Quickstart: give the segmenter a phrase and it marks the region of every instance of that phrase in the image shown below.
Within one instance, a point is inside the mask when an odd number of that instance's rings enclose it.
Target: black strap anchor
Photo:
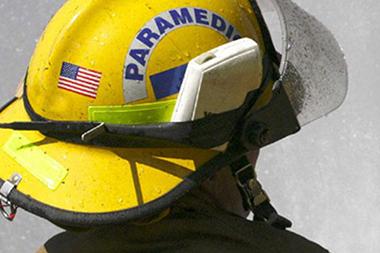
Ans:
[[[286,218],[278,214],[274,207],[271,205],[270,200],[268,196],[263,189],[257,178],[255,171],[252,165],[245,156],[238,161],[231,165],[231,169],[235,178],[242,197],[244,202],[244,208],[253,212],[255,221],[264,221],[276,228],[284,230],[292,226],[292,222]]]
[[[12,221],[15,219],[17,211],[18,206],[14,205],[8,198],[13,189],[15,189],[21,181],[22,179],[21,175],[17,174],[14,174],[10,179],[4,182],[0,189],[0,211],[4,218],[8,220],[8,221]]]

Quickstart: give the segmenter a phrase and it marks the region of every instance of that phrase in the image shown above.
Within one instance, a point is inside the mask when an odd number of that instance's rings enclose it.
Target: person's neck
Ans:
[[[242,199],[234,178],[231,174],[230,170],[228,167],[221,170],[214,176],[210,179],[204,182],[199,190],[208,195],[209,200],[218,207],[228,212],[235,214],[244,218],[248,217],[250,211],[246,211],[243,207]]]

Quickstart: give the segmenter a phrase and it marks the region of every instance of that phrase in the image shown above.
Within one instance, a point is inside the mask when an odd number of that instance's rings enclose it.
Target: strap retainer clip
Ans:
[[[264,221],[276,228],[281,229],[286,229],[291,227],[292,225],[291,221],[284,217],[278,214],[274,207],[271,205],[269,197],[263,189],[262,186],[258,180],[256,174],[252,165],[245,158],[243,161],[245,165],[238,169],[238,167],[235,167],[234,174],[237,185],[239,188],[245,205],[249,210],[253,212],[256,221]]]
[[[18,186],[22,179],[22,176],[16,173],[12,175],[11,179],[8,180],[4,182],[0,189],[0,211],[4,218],[8,220],[9,221],[13,221],[16,216],[18,206],[14,205],[16,204],[11,203],[8,198],[11,192]]]

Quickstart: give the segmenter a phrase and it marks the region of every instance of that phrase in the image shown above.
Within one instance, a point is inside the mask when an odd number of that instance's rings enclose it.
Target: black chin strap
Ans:
[[[286,218],[278,214],[274,207],[271,205],[270,200],[268,196],[263,189],[261,185],[257,179],[257,176],[254,168],[247,158],[244,156],[236,162],[232,163],[230,167],[235,178],[243,200],[244,209],[252,211],[254,215],[254,219],[257,221],[264,221],[276,228],[284,230],[292,226],[292,222]]]

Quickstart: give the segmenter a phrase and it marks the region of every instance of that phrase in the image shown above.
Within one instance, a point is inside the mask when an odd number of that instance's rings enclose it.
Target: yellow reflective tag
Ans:
[[[89,120],[93,122],[102,122],[114,124],[144,124],[159,123],[170,122],[176,103],[176,98],[171,100],[159,101],[152,103],[138,104],[134,105],[112,106],[90,106],[88,109]]]
[[[5,144],[2,148],[5,152],[30,173],[37,178],[43,183],[51,190],[56,190],[63,181],[68,174],[68,170],[62,165],[48,155],[38,147],[26,137],[20,133],[15,132]]]

